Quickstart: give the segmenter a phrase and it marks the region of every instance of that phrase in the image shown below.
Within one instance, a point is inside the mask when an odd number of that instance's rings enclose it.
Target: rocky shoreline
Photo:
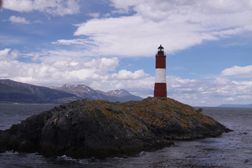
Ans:
[[[212,118],[202,114],[194,108],[190,106],[169,98],[156,98],[150,97],[140,101],[132,101],[124,103],[85,99],[76,101],[58,106],[52,109],[30,117],[18,124],[5,131],[0,131],[0,152],[11,150],[21,152],[35,152],[47,156],[59,156],[66,155],[75,158],[87,158],[94,157],[98,158],[115,157],[121,157],[133,155],[142,151],[150,151],[162,148],[174,144],[169,140],[189,140],[208,137],[216,137],[230,130]]]

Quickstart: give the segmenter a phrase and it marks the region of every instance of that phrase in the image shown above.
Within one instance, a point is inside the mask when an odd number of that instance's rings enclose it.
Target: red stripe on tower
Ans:
[[[156,56],[156,61],[155,78],[154,96],[155,97],[167,97],[167,93],[166,78],[166,56],[164,54],[163,48],[161,44],[158,49],[158,52]]]

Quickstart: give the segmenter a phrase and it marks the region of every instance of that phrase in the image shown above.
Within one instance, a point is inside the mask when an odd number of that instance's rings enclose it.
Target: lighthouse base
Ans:
[[[167,97],[167,88],[166,83],[155,83],[154,92],[154,97]]]

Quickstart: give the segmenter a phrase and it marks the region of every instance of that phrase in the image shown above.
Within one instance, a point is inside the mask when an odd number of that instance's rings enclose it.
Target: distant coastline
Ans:
[[[1,105],[53,105],[57,106],[61,104],[57,103],[59,104],[55,103],[24,103],[20,102],[22,103],[18,102],[5,102],[1,101],[0,104]]]
[[[8,102],[0,101],[0,104],[23,104],[25,103],[12,102]]]
[[[223,104],[219,106],[216,107],[227,107],[240,108],[252,108],[252,104]]]

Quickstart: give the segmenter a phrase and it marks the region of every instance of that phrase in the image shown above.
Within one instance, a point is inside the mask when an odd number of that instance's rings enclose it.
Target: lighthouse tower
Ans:
[[[164,54],[163,48],[161,44],[158,48],[158,52],[156,56],[156,61],[155,78],[154,96],[155,97],[167,97],[167,93],[166,78],[166,56]]]

